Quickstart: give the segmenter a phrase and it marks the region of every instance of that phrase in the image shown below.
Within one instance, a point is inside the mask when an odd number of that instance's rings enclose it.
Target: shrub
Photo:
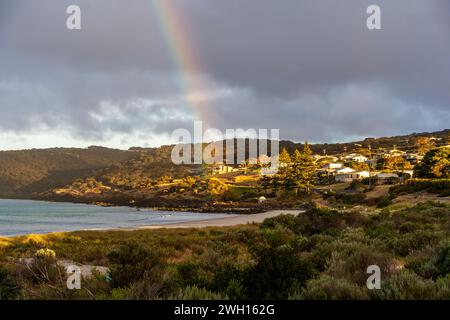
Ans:
[[[450,179],[409,179],[405,184],[391,187],[389,192],[394,195],[398,195],[402,193],[413,193],[423,191],[427,191],[431,193],[445,194],[450,192]]]
[[[366,292],[367,290],[345,279],[336,278],[326,275],[324,275],[318,278],[308,281],[305,288],[302,290],[301,294],[290,296],[289,299],[321,300],[364,300],[369,298]]]
[[[270,228],[283,227],[288,229],[294,232],[298,232],[299,228],[298,224],[300,222],[299,221],[296,216],[292,215],[283,214],[275,217],[265,219],[261,225],[261,229]]]
[[[189,286],[180,290],[176,295],[169,298],[169,300],[228,300],[228,297],[223,295],[219,293],[215,293],[203,288],[199,288],[196,286]]]
[[[245,297],[244,289],[242,283],[244,279],[244,272],[234,265],[230,263],[225,263],[220,269],[215,272],[214,277],[212,281],[211,288],[215,291],[221,291],[223,292],[232,299],[244,299]]]
[[[381,197],[381,198],[377,200],[376,204],[377,208],[383,208],[388,206],[392,204],[392,197],[388,195],[388,196]]]
[[[356,204],[361,202],[366,198],[366,194],[358,192],[359,193],[344,193],[336,194],[335,198],[338,200],[341,200],[343,204],[351,205]]]
[[[287,229],[283,228],[277,228],[264,231],[262,243],[251,246],[250,250],[255,261],[254,265],[247,269],[244,278],[244,285],[248,298],[253,299],[285,299],[291,294],[297,291],[314,275],[314,271],[312,263],[307,259],[301,255],[300,249],[304,243],[304,238],[297,236]]]
[[[386,300],[416,300],[433,299],[436,295],[436,288],[435,284],[432,280],[424,279],[412,272],[407,270],[403,270],[383,281],[382,279],[381,288],[382,289],[370,291],[374,298]]]
[[[20,288],[14,281],[11,277],[9,273],[5,268],[0,266],[0,300],[10,300],[15,299],[18,297],[20,292]]]
[[[353,242],[352,244],[346,244],[347,248],[341,248],[337,247],[338,250],[332,253],[331,257],[328,262],[328,267],[326,273],[336,278],[346,279],[359,285],[365,285],[368,276],[367,273],[367,267],[371,265],[375,265],[379,266],[383,275],[389,274],[393,268],[394,263],[392,257],[389,253],[377,251],[373,248],[357,242]]]
[[[112,287],[125,287],[130,285],[133,283],[143,279],[146,274],[158,274],[164,265],[161,253],[156,249],[150,250],[135,242],[131,242],[123,245],[118,249],[109,253],[108,257],[112,265],[111,266]]]
[[[198,285],[203,287],[208,285],[207,279],[203,276],[202,271],[201,264],[190,261],[186,261],[181,263],[176,266],[177,277],[177,281],[180,286],[191,286]]]

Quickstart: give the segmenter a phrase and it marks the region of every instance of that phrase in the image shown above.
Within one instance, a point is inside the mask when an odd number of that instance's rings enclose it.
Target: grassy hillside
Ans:
[[[0,239],[0,290],[6,299],[217,299],[439,299],[450,299],[450,253],[449,206],[437,203],[422,203],[413,207],[399,210],[386,210],[373,214],[357,211],[343,212],[315,209],[300,214],[296,217],[288,215],[268,219],[261,225],[251,225],[223,228],[143,230],[137,231],[90,231],[42,236],[34,235]],[[66,290],[65,272],[57,261],[68,261],[84,265],[102,266],[104,271],[82,281],[82,290]],[[380,290],[367,290],[367,268],[370,264],[380,266],[382,281]]]
[[[107,167],[120,162],[136,157],[137,153],[126,151],[95,147],[85,149],[66,148],[44,149],[40,150],[4,151],[0,152],[0,196],[6,197],[9,196],[28,195],[35,192],[41,192],[56,187],[63,186],[71,182],[73,179],[90,175],[94,170]]]

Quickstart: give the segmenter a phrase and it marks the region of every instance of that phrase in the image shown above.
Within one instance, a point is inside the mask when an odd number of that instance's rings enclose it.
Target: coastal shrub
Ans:
[[[222,294],[209,291],[207,289],[196,287],[198,286],[189,286],[182,289],[175,295],[170,297],[169,300],[226,300],[230,299],[225,295],[222,295]]]
[[[448,276],[438,278],[435,283],[436,283],[436,292],[437,290],[435,297],[437,299],[446,300],[450,300],[450,275],[446,275]]]
[[[389,192],[392,194],[398,195],[402,193],[413,193],[422,191],[426,191],[432,193],[444,194],[450,192],[450,179],[421,179],[416,178],[407,180],[405,184],[394,186],[390,188]]]
[[[414,251],[419,250],[428,246],[432,245],[436,245],[439,241],[439,234],[431,230],[416,230],[416,231],[398,235],[391,238],[393,239],[389,239],[389,245],[394,252],[395,253],[401,256],[406,256]]]
[[[133,283],[143,279],[145,275],[157,275],[164,267],[164,262],[161,253],[156,248],[149,249],[136,242],[129,242],[124,244],[117,249],[109,253],[108,257],[111,264],[110,268],[113,287],[126,287]]]
[[[302,234],[310,236],[314,234],[321,234],[338,235],[339,233],[350,225],[357,227],[364,220],[359,212],[340,212],[336,210],[317,208],[313,208],[297,215],[297,224],[299,229],[298,232]]]
[[[270,228],[283,227],[288,229],[294,232],[298,232],[299,228],[299,224],[298,226],[299,221],[296,216],[292,215],[283,214],[278,216],[270,218],[265,219],[261,225],[262,230],[263,229]]]
[[[448,204],[427,202],[403,209],[386,209],[368,214],[363,211],[343,211],[313,208],[297,215],[287,215],[265,220],[261,225],[250,225],[224,228],[143,230],[126,232],[110,231],[85,231],[57,236],[39,236],[39,243],[30,242],[28,237],[11,238],[8,245],[0,247],[0,267],[0,286],[1,290],[18,288],[10,298],[43,299],[148,299],[184,298],[201,299],[218,297],[236,299],[416,299],[450,299],[450,217]],[[105,281],[105,275],[99,275],[84,283],[81,290],[68,291],[65,286],[66,272],[58,266],[56,258],[73,260],[79,263],[110,267],[111,282]],[[367,265],[378,264],[382,270],[382,290],[367,291],[365,284]]]
[[[223,292],[232,299],[245,299],[245,294],[243,284],[245,272],[244,270],[239,269],[239,267],[231,263],[226,263],[220,268],[215,272],[210,288],[214,291],[219,292],[219,291]]]
[[[338,200],[342,201],[343,204],[349,205],[353,205],[361,202],[366,198],[366,194],[359,192],[357,193],[340,193],[335,195],[335,198]]]
[[[277,228],[264,231],[264,240],[260,243],[251,245],[249,249],[256,263],[247,269],[243,281],[247,296],[251,299],[285,299],[291,294],[297,291],[315,274],[312,263],[305,257],[302,256],[301,248],[306,240],[302,237],[296,235],[287,229],[283,228]]]
[[[12,300],[18,298],[20,293],[20,288],[18,284],[16,283],[10,275],[7,269],[1,266],[0,267],[0,300]]]
[[[437,290],[435,283],[431,280],[422,278],[413,272],[407,270],[403,270],[382,281],[381,290],[371,290],[372,298],[386,300],[420,300],[435,299]]]
[[[318,278],[310,280],[300,294],[290,296],[289,299],[294,300],[364,300],[368,299],[367,289],[365,289],[343,278],[335,278],[328,275],[324,275]]]
[[[59,282],[61,274],[64,274],[64,270],[62,271],[60,266],[57,265],[56,254],[53,250],[47,249],[38,249],[29,267],[29,270],[33,279],[37,282],[43,283],[52,282]]]
[[[375,265],[379,266],[383,275],[386,275],[390,273],[394,264],[391,255],[388,253],[375,250],[372,248],[363,244],[355,242],[352,250],[349,247],[340,251],[333,252],[328,262],[328,267],[325,273],[330,275],[335,278],[346,279],[358,285],[365,285],[368,276],[367,273],[367,267],[371,265]]]
[[[163,269],[157,270],[153,270],[150,272],[146,272],[143,277],[139,280],[130,284],[125,290],[116,292],[116,298],[124,299],[129,300],[153,300],[162,298],[166,298],[174,290],[175,286],[173,279],[170,273]],[[121,293],[122,297],[119,297]]]
[[[384,208],[392,204],[392,196],[388,195],[377,199],[375,204],[377,208]]]
[[[186,261],[181,263],[177,264],[176,269],[177,274],[176,278],[178,283],[180,287],[198,285],[204,287],[208,285],[208,280],[205,276],[202,271],[203,271],[201,265],[197,263],[190,261]]]
[[[445,277],[450,274],[450,241],[446,240],[437,246],[432,255],[425,260],[418,264],[418,266],[415,266],[421,276],[434,279]]]

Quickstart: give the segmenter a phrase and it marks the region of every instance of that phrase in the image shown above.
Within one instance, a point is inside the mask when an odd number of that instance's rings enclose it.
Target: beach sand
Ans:
[[[221,227],[234,226],[255,223],[262,223],[265,219],[277,216],[283,214],[287,214],[296,215],[301,212],[304,212],[301,210],[273,210],[262,213],[254,214],[231,215],[229,217],[214,219],[176,223],[160,225],[149,225],[132,228],[120,229],[121,230],[136,230],[151,229],[174,228],[194,228],[217,227]]]

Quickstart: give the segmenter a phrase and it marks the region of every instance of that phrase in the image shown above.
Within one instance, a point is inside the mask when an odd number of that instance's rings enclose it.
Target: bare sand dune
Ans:
[[[301,212],[304,212],[301,210],[273,210],[258,214],[236,215],[230,215],[230,217],[215,219],[177,223],[161,225],[153,225],[141,226],[136,228],[132,228],[132,230],[152,229],[171,228],[193,228],[216,227],[221,227],[241,225],[245,224],[254,223],[262,223],[265,219],[277,216],[283,214],[287,214],[296,215]]]

